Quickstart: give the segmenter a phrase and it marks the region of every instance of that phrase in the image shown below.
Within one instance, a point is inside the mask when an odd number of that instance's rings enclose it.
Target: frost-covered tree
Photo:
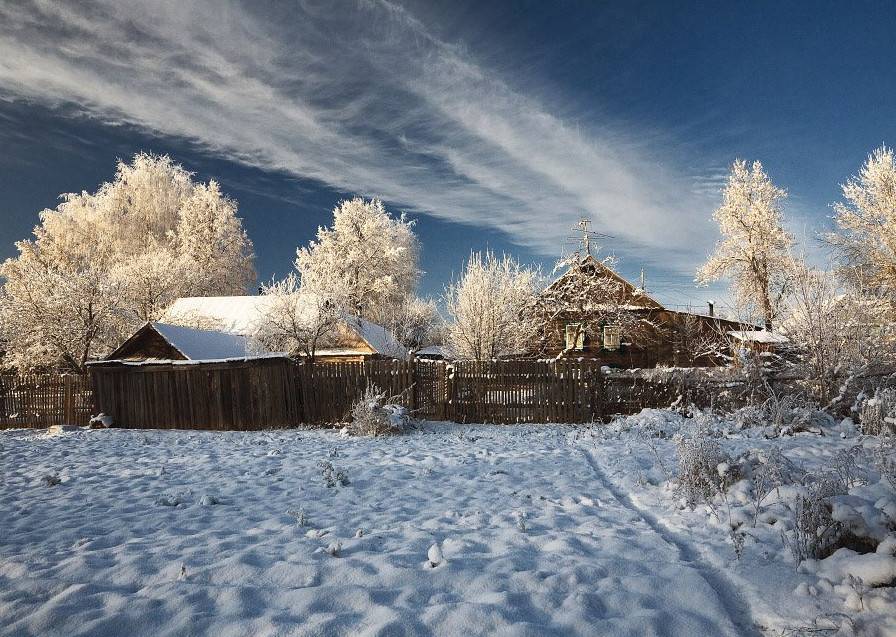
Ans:
[[[346,311],[372,321],[383,323],[410,299],[418,280],[418,242],[413,230],[413,222],[402,216],[396,219],[389,215],[381,201],[356,198],[340,202],[333,211],[334,217],[332,227],[318,229],[317,238],[308,246],[297,250],[296,268],[300,274],[302,282],[317,290],[324,290],[344,303]]]
[[[795,241],[783,226],[782,202],[787,193],[774,185],[757,160],[750,167],[744,160],[736,160],[732,166],[726,187],[723,192],[723,202],[713,215],[718,224],[722,237],[708,261],[698,270],[696,280],[698,284],[708,284],[724,278],[730,279],[739,304],[761,318],[769,330],[777,316],[791,280],[791,260],[789,252]]]
[[[540,323],[534,309],[540,278],[536,272],[522,266],[510,256],[496,257],[492,252],[472,253],[459,280],[450,284],[445,291],[445,303],[452,320],[447,329],[448,344],[460,358],[484,360],[523,352],[529,347]]]
[[[253,336],[268,351],[285,351],[293,355],[301,355],[313,362],[318,348],[333,341],[337,335],[339,326],[343,319],[344,314],[338,302],[323,292],[312,290],[302,283],[296,273],[292,272],[282,280],[262,285],[262,293],[269,301],[258,321]]]
[[[842,187],[844,201],[834,205],[835,214],[834,220],[840,232],[828,235],[830,241],[838,250],[842,265],[854,280],[861,280],[871,291],[894,297],[896,292],[896,156],[891,148],[882,146],[870,154],[858,175],[851,178]]]
[[[2,305],[4,338],[9,344],[7,360],[19,367],[64,365],[73,368],[117,345],[136,325],[157,318],[165,307],[177,296],[242,293],[254,279],[252,245],[241,226],[235,202],[222,195],[217,183],[194,183],[191,174],[167,157],[140,153],[129,163],[119,162],[114,180],[101,185],[95,193],[66,194],[57,209],[43,211],[32,239],[17,243],[19,255],[0,266],[4,292]]]
[[[188,278],[186,291],[193,296],[206,296],[243,293],[255,279],[252,246],[237,214],[238,206],[236,201],[222,194],[219,185],[213,180],[206,184],[196,184],[190,196],[183,201],[177,219],[174,244],[180,263],[181,270]]]
[[[795,266],[792,289],[784,308],[784,321],[782,327],[799,352],[796,365],[809,384],[812,396],[823,405],[828,405],[842,398],[851,381],[863,374],[893,362],[894,332],[887,318],[888,306],[878,298],[862,294],[860,288],[851,283],[844,287],[839,285],[836,276],[830,271],[814,269],[801,263]]]
[[[444,336],[443,331],[444,325],[436,304],[434,300],[414,298],[398,307],[386,320],[385,325],[399,342],[411,352],[415,352],[425,346],[441,342]]]
[[[118,301],[122,292],[116,280],[97,268],[85,267],[74,270],[64,270],[44,261],[33,242],[19,242],[20,257],[5,262],[2,271],[5,280],[0,301],[0,318],[6,350],[4,365],[24,369],[39,366],[61,366],[78,371],[96,351],[104,351],[118,344],[121,335],[127,327]]]

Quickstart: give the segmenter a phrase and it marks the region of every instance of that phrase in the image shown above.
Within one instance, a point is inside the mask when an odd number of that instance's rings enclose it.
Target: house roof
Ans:
[[[782,344],[790,342],[788,338],[782,334],[778,333],[761,330],[734,330],[727,333],[737,340],[744,342],[752,342],[764,344]]]
[[[219,331],[248,337],[252,335],[266,311],[270,311],[274,298],[263,295],[249,296],[195,297],[178,298],[163,312],[163,318],[166,322],[192,325],[213,328]],[[388,329],[382,326],[346,313],[343,318],[344,325],[370,346],[374,353],[390,357],[404,357],[407,352]],[[308,295],[303,298],[312,298]]]
[[[662,304],[655,300],[645,292],[620,275],[590,254],[577,263],[581,266],[591,266],[595,268],[596,272],[612,278],[622,284],[625,291],[630,298],[629,304],[631,309],[663,309]],[[568,276],[572,276],[572,264],[568,269],[554,280],[545,290],[543,294],[561,286]]]
[[[431,345],[417,350],[416,355],[421,358],[431,356],[438,356],[449,359],[454,357],[454,352],[448,345]]]
[[[162,320],[169,323],[183,324],[201,327],[210,327],[228,333],[248,336],[254,332],[265,312],[272,306],[273,298],[265,295],[249,296],[185,297],[176,299],[163,313]]]

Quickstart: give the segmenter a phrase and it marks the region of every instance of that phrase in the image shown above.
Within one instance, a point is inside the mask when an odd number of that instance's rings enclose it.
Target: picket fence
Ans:
[[[87,425],[94,410],[94,400],[91,379],[86,375],[30,374],[1,374],[0,379],[0,429],[15,428],[44,428],[56,425]]]

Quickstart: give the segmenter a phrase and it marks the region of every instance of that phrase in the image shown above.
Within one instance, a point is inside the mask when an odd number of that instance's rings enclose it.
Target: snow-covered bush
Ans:
[[[896,441],[890,440],[882,440],[876,451],[876,464],[882,478],[885,479],[896,491]]]
[[[351,412],[352,420],[344,430],[348,435],[359,436],[375,436],[404,433],[409,427],[412,421],[406,408],[400,405],[389,403],[385,392],[373,385],[369,385],[365,391],[362,397],[354,402]]]
[[[874,396],[862,402],[859,408],[859,417],[862,430],[867,435],[885,435],[896,436],[896,388],[883,388],[875,391]]]
[[[294,518],[298,526],[304,527],[309,525],[309,519],[303,507],[299,507],[299,510],[288,510],[287,514]]]
[[[722,449],[718,441],[710,436],[706,428],[695,428],[691,434],[683,436],[677,441],[678,463],[678,473],[676,487],[676,495],[683,499],[688,507],[692,508],[701,503],[711,503],[715,495],[724,493],[734,480],[733,464],[731,459]]]
[[[744,406],[733,413],[732,418],[738,429],[764,428],[766,437],[775,437],[808,431],[819,432],[822,425],[832,425],[831,417],[812,403],[795,394],[779,395],[769,389],[768,396],[764,401]]]
[[[753,468],[751,477],[752,489],[752,498],[754,511],[753,520],[753,526],[755,526],[762,510],[763,503],[772,492],[780,493],[781,487],[794,483],[801,477],[801,472],[777,447],[773,447],[768,453],[763,461]]]
[[[846,487],[834,473],[828,473],[817,477],[807,485],[805,493],[798,495],[792,505],[793,527],[789,532],[782,533],[782,539],[797,564],[807,559],[819,559],[825,557],[831,553],[840,537],[843,526],[832,517],[831,497],[846,493]]]
[[[859,466],[858,459],[863,453],[863,449],[859,444],[848,449],[842,450],[836,454],[832,461],[831,469],[833,473],[845,489],[849,489],[865,482],[865,471]]]
[[[345,470],[334,466],[330,461],[320,461],[319,466],[325,483],[328,488],[334,488],[338,486],[348,486],[350,483]]]

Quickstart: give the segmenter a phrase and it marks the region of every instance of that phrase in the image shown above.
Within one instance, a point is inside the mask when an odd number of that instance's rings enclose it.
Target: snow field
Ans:
[[[846,495],[833,497],[833,516],[858,537],[873,538],[876,548],[853,544],[824,559],[795,563],[781,536],[792,528],[792,502],[805,488],[789,483],[768,496],[756,514],[750,473],[737,476],[712,506],[685,507],[675,489],[676,438],[697,423],[669,411],[647,410],[606,426],[509,426],[429,424],[405,436],[347,438],[330,431],[215,432],[92,430],[48,432],[19,430],[0,433],[0,467],[0,635],[487,635],[775,635],[828,634],[883,636],[896,634],[895,492],[867,463],[878,439],[859,436],[849,422],[816,434],[766,439],[760,429],[733,430],[729,422],[715,422],[717,441],[730,461],[718,474],[757,467],[778,451],[801,473],[834,468],[845,450],[854,449],[859,475]],[[741,536],[740,558],[731,538]]]
[[[0,496],[4,532],[0,545],[0,635],[150,635],[479,634],[736,635],[744,631],[706,577],[641,517],[616,499],[593,469],[570,427],[430,426],[410,436],[374,439],[344,439],[330,432],[300,430],[252,433],[93,430],[49,435],[18,430],[0,435],[5,473]],[[349,484],[328,487],[320,466],[327,462],[345,473]],[[62,483],[49,487],[42,478],[56,474]],[[437,545],[443,559],[433,567],[432,546]]]

